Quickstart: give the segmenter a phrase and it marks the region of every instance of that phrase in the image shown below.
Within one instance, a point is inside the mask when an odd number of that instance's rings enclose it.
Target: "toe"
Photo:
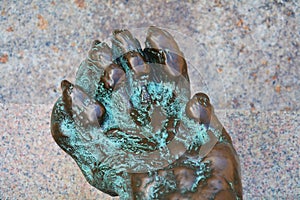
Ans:
[[[96,65],[97,67],[105,69],[105,68],[111,64],[112,60],[112,52],[109,46],[104,42],[100,42],[99,40],[95,40],[92,45],[92,47],[88,54],[88,60]]]
[[[166,31],[154,26],[150,26],[148,30],[145,46],[146,44],[146,47],[157,49],[167,50],[171,51],[180,55],[182,54],[180,51],[178,46],[171,34]]]
[[[90,97],[78,86],[76,86],[72,84],[66,80],[62,81],[61,85],[63,92],[62,97],[62,101],[64,105],[64,109],[67,114],[73,119],[78,126],[86,128],[90,126],[98,126],[102,124],[105,113],[105,109],[103,105]]]
[[[207,128],[209,125],[211,120],[212,108],[210,101],[207,95],[203,93],[198,93],[193,96],[193,97],[187,104],[186,108],[186,112],[189,117],[193,119],[199,123],[204,124]]]
[[[182,76],[188,79],[187,66],[187,65],[182,53],[173,37],[167,31],[159,29],[160,28],[154,27],[150,27],[148,30],[147,36],[145,44],[146,48],[145,50],[151,53],[155,56],[156,56],[160,57],[155,60],[161,61],[160,62],[160,64],[164,64],[164,68],[167,73],[175,77],[179,77]]]
[[[113,60],[115,60],[122,56],[128,52],[130,52],[137,51],[141,49],[141,46],[138,40],[132,36],[132,34],[127,30],[115,30],[113,34],[112,42],[112,46],[113,52],[112,50],[113,56]]]
[[[99,81],[100,76],[103,74],[103,70],[107,68],[112,62],[112,53],[110,48],[106,43],[95,40],[93,43],[91,48],[88,54],[88,58],[81,63],[79,68],[77,71],[76,76],[76,80],[75,84],[81,87],[85,92],[91,96],[93,96],[97,87],[97,85]]]
[[[101,76],[101,81],[106,89],[114,89],[122,83],[125,79],[125,73],[123,69],[116,64],[111,64],[110,66],[106,68],[102,77]]]
[[[145,62],[144,56],[142,54],[141,46],[138,40],[132,36],[132,34],[127,30],[116,30],[113,37],[112,41],[113,57],[114,58],[118,60],[117,63],[127,72],[132,72],[138,77],[149,73],[150,68],[149,67]]]

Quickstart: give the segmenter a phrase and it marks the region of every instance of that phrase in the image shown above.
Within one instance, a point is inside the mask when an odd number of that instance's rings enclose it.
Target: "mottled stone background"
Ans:
[[[162,1],[147,0],[142,3],[135,1],[86,1],[82,0],[68,1],[20,1],[0,0],[0,164],[0,199],[112,199],[107,195],[103,194],[90,186],[85,180],[75,162],[56,145],[50,134],[49,123],[52,106],[60,94],[60,80],[67,79],[73,82],[79,64],[86,56],[93,39],[105,40],[114,29],[126,28],[138,34],[150,25],[155,25],[169,30],[176,38],[189,62],[190,74],[195,91],[206,91],[211,98],[222,122],[233,138],[235,146],[240,156],[243,176],[244,199],[300,199],[299,158],[300,128],[300,24],[300,4],[298,0],[256,0],[250,1],[242,0]]]

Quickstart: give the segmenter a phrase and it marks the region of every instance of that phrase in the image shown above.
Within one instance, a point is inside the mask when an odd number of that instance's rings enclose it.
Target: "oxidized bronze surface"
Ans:
[[[75,85],[65,80],[61,83],[62,91],[62,97],[58,99],[53,109],[51,120],[51,131],[54,139],[61,148],[74,158],[89,183],[100,190],[113,196],[119,195],[121,199],[190,199],[194,200],[207,199],[242,199],[242,188],[239,161],[230,137],[217,118],[208,96],[200,92],[191,96],[187,63],[177,44],[169,32],[151,26],[148,30],[144,48],[139,42],[128,30],[118,30],[113,33],[110,47],[104,42],[94,41],[88,57],[81,65],[77,73]]]

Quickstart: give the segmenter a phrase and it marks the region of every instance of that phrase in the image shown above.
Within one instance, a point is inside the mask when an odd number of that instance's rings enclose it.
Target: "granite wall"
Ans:
[[[300,199],[299,163],[300,125],[300,51],[300,4],[298,0],[257,0],[249,1],[243,0],[163,1],[115,1],[111,0],[99,1],[76,0],[72,1],[16,1],[0,0],[0,169],[0,199],[113,199],[91,187],[86,181],[74,161],[59,148],[51,137],[49,124],[52,106],[60,94],[60,80],[67,79],[74,83],[76,71],[81,61],[85,59],[93,39],[107,40],[113,29],[127,28],[141,37],[149,25],[155,25],[167,29],[174,35],[187,59],[194,90],[208,93],[224,126],[230,133],[241,160],[243,176],[244,199]]]

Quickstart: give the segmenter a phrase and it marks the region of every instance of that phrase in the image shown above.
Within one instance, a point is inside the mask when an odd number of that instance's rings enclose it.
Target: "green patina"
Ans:
[[[118,86],[118,89],[109,89],[97,78],[104,73],[91,63],[83,62],[76,78],[76,87],[81,88],[90,98],[83,100],[83,105],[90,105],[93,101],[100,102],[105,108],[106,112],[102,124],[85,127],[78,115],[87,111],[82,108],[74,108],[75,115],[70,116],[61,98],[57,101],[52,114],[52,124],[59,124],[59,129],[65,135],[59,139],[58,144],[73,157],[82,171],[89,183],[95,187],[111,195],[119,195],[121,199],[132,199],[130,175],[132,171],[147,173],[156,179],[150,183],[154,183],[147,195],[151,199],[160,199],[165,194],[176,190],[177,186],[175,174],[171,170],[164,175],[155,174],[157,169],[176,167],[174,163],[182,154],[178,153],[173,156],[170,143],[175,141],[183,145],[185,151],[190,151],[210,142],[211,140],[207,132],[207,128],[186,116],[185,107],[189,100],[190,88],[181,87],[187,83],[176,84],[174,80],[158,73],[159,81],[152,79],[147,75],[137,78],[123,56],[114,61],[122,67],[126,74],[126,80]],[[196,178],[191,188],[181,192],[194,192],[201,181],[205,181],[210,175],[211,171],[209,162],[202,162],[200,156],[197,160],[187,159],[181,165],[194,169]],[[170,122],[175,136],[172,140],[168,140],[169,134],[167,128]],[[149,160],[150,155],[157,155],[156,159]],[[137,193],[136,199],[146,194]],[[158,118],[159,123],[153,121],[154,116]],[[213,130],[214,135],[219,136],[217,131]],[[177,131],[176,126],[180,125],[181,129]],[[129,109],[129,103],[133,109]],[[92,73],[94,77],[90,78]]]
[[[90,129],[90,135],[96,135],[100,136],[93,141],[87,141],[81,130],[80,124],[80,120],[76,120],[66,117],[61,119],[60,128],[66,136],[65,141],[61,144],[69,144],[61,147],[66,151],[75,159],[89,183],[101,190],[111,193],[117,193],[123,199],[130,199],[130,190],[128,182],[126,170],[132,166],[139,164],[140,160],[132,157],[128,163],[121,161],[124,156],[129,152],[135,154],[140,154],[149,151],[157,150],[168,145],[166,129],[164,125],[169,121],[167,120],[171,117],[183,124],[185,129],[184,133],[177,133],[177,140],[183,143],[186,149],[191,149],[210,141],[205,128],[187,117],[184,110],[188,98],[182,94],[182,88],[177,88],[175,84],[166,82],[143,81],[143,85],[140,84],[140,80],[131,80],[118,90],[113,91],[104,87],[103,83],[99,83],[96,89],[95,100],[102,103],[105,107],[106,111],[105,119],[100,129],[98,128]],[[158,176],[159,180],[156,180],[155,184],[151,189],[149,197],[153,199],[159,198],[164,193],[168,191],[172,191],[176,189],[176,182],[172,181],[168,177]],[[195,161],[187,160],[184,164],[188,166],[193,166],[197,177],[192,188],[187,189],[187,191],[192,191],[196,190],[198,184],[209,176],[209,170],[208,163],[203,163],[199,161]],[[155,107],[159,107],[165,117],[160,129],[155,132],[147,119],[151,115]],[[133,106],[137,111],[138,119],[143,126],[138,127],[131,116],[127,106],[129,99]],[[112,148],[108,149],[104,152],[100,152],[94,144],[106,141]],[[58,100],[55,112],[64,113],[60,116],[67,116],[67,112],[64,109],[61,100]],[[137,134],[142,135],[157,145],[155,147],[140,143],[141,139]],[[141,97],[145,89],[150,96],[150,98],[155,104],[146,104]],[[121,129],[112,137],[102,135],[112,129]],[[112,163],[112,157],[116,161],[116,157],[120,157],[119,162]],[[156,170],[156,167],[151,168],[151,163],[148,168],[148,171]],[[121,130],[131,130],[130,134]],[[160,153],[163,156],[167,154]],[[173,159],[168,161],[172,163]],[[175,99],[174,94],[177,94]]]

